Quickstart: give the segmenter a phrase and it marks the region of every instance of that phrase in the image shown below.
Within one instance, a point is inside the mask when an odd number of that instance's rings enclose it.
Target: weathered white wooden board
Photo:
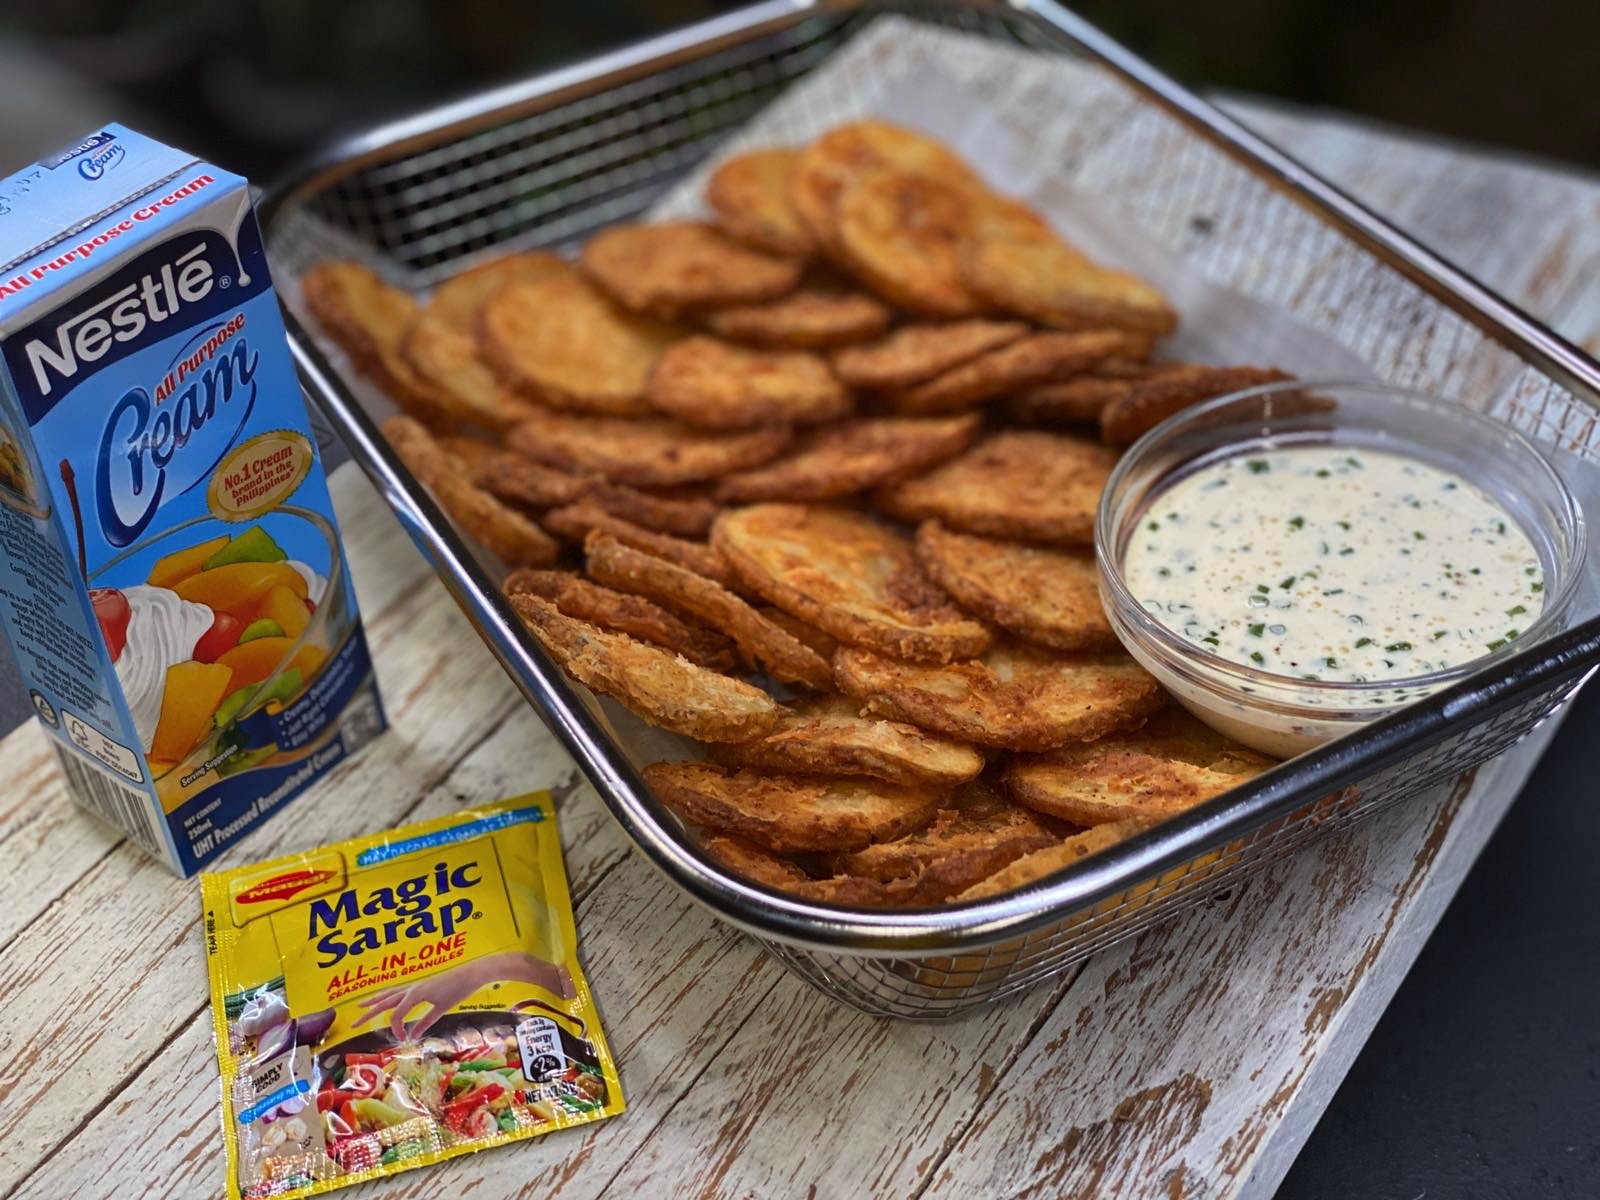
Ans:
[[[1419,801],[1305,853],[1160,929],[1101,954],[1080,972],[960,1023],[924,1027],[876,1021],[840,1008],[786,974],[759,949],[687,903],[633,856],[586,784],[565,793],[560,810],[585,959],[622,1065],[630,1109],[620,1119],[392,1180],[381,1189],[393,1197],[1010,1195],[1269,1196],[1506,805],[1522,764],[1511,758],[1483,771],[1473,785]],[[0,1075],[0,1191],[21,1197],[187,1197],[219,1194],[223,1174],[194,885],[175,881],[66,800],[43,740],[30,725],[0,742],[0,869],[11,884],[0,918],[0,1060],[26,1066]],[[571,765],[516,696],[362,478],[338,473],[334,488],[394,732],[229,852],[227,862],[247,861],[568,779]],[[1586,181],[1327,120],[1253,108],[1249,115],[1273,136],[1581,341],[1600,344],[1600,188]],[[94,1064],[51,1088],[68,1060]]]

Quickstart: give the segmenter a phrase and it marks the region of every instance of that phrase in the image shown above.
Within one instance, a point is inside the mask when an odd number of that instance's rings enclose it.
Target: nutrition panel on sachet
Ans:
[[[1465,663],[1512,642],[1538,617],[1544,603],[1542,570],[1534,547],[1513,518],[1468,481],[1414,459],[1359,447],[1305,446],[1241,454],[1201,468],[1157,496],[1127,548],[1123,570],[1132,593],[1156,619],[1209,653],[1279,675],[1329,682],[1358,682],[1410,678]]]

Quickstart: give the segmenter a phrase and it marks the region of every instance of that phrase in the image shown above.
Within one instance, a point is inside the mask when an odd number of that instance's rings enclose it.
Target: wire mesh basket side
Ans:
[[[1062,51],[1060,39],[1019,13],[916,4],[893,7],[925,19],[885,25],[861,14],[829,13],[637,78],[595,84],[582,96],[465,136],[448,137],[344,176],[269,230],[274,260],[300,271],[318,258],[353,253],[409,287],[422,289],[484,255],[532,246],[569,247],[596,229],[676,201],[689,206],[717,150],[756,136],[795,142],[841,120],[869,114],[891,70],[937,60],[985,103],[1013,116],[1041,166],[1086,199],[1107,205],[1221,284],[1291,314],[1354,351],[1390,382],[1474,398],[1544,442],[1597,461],[1593,410],[1102,68]],[[971,953],[901,956],[824,952],[771,941],[774,954],[816,985],[863,1010],[898,1017],[948,1016],[1035,984],[1110,944],[1207,900],[1312,841],[1448,780],[1510,746],[1552,711],[1572,684],[1568,683],[1438,739],[1405,760],[1079,911],[1054,915],[1044,927]],[[846,85],[822,94],[810,73],[827,58]],[[765,109],[754,131],[736,133]]]

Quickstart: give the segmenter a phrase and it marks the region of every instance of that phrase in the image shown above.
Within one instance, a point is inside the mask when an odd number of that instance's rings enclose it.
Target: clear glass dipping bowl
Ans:
[[[1101,598],[1113,629],[1131,654],[1195,715],[1220,732],[1265,753],[1285,758],[1322,744],[1513,654],[1565,627],[1583,571],[1586,537],[1582,510],[1543,453],[1510,426],[1454,403],[1421,393],[1368,382],[1291,382],[1265,385],[1205,402],[1176,414],[1138,440],[1120,460],[1102,495],[1095,527]],[[1129,540],[1158,496],[1180,479],[1225,458],[1307,444],[1349,446],[1411,457],[1464,478],[1497,502],[1519,525],[1536,549],[1545,582],[1546,606],[1515,642],[1453,668],[1403,679],[1364,683],[1316,682],[1270,673],[1214,655],[1157,620],[1129,592],[1120,569]]]

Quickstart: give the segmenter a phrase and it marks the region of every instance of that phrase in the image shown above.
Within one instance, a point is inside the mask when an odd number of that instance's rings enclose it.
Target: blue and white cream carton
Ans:
[[[52,736],[76,798],[184,875],[192,872],[383,728],[384,720],[326,484],[286,341],[245,180],[114,124],[0,183],[0,616],[40,721]]]

